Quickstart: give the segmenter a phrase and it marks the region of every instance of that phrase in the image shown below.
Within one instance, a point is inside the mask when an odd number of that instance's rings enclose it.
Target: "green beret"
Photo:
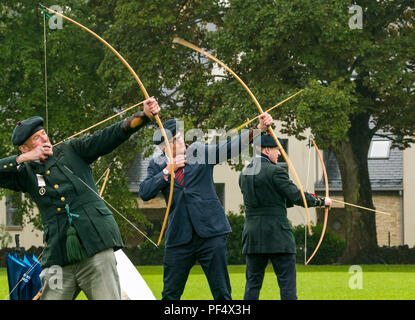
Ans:
[[[169,140],[176,135],[176,134],[179,130],[179,124],[177,119],[173,118],[174,119],[170,119],[163,123],[163,126],[165,130],[167,137]],[[164,140],[164,139],[160,129],[159,129],[154,133],[153,138],[153,144],[158,145],[165,141]]]
[[[254,146],[257,146],[261,148],[272,147],[270,148],[278,147],[278,146],[273,137],[270,133],[262,133],[261,135],[256,137],[253,142]],[[283,144],[282,140],[278,138],[279,141],[281,145]]]
[[[44,119],[40,117],[36,116],[22,121],[19,121],[13,132],[13,134],[11,140],[14,146],[19,146],[25,143],[25,141],[29,138],[35,133],[43,128]]]

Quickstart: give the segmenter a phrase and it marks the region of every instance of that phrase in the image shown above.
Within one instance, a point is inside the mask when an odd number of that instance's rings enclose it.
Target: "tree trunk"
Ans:
[[[352,120],[352,125],[348,132],[348,139],[336,145],[333,149],[337,159],[342,179],[342,184],[344,201],[366,207],[373,208],[372,193],[369,176],[367,156],[371,138],[369,127],[369,115],[361,114]],[[349,206],[345,206],[346,214],[346,248],[344,253],[339,262],[345,264],[372,263],[379,262],[376,255],[377,249],[376,221],[374,213]]]

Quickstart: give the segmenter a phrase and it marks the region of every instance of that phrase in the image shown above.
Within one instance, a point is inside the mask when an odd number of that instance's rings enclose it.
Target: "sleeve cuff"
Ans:
[[[323,207],[325,204],[325,198],[323,197],[317,197],[315,200],[315,206],[318,207]]]
[[[17,169],[19,165],[16,160],[17,158],[17,156],[11,156],[13,157],[9,157],[2,160],[0,166],[0,170],[3,171],[10,171],[10,169]]]
[[[164,178],[164,176],[162,171],[161,171],[155,175],[154,178],[154,183],[162,187],[170,182],[169,181],[170,177],[171,179],[170,175],[168,180],[167,178],[167,182]]]

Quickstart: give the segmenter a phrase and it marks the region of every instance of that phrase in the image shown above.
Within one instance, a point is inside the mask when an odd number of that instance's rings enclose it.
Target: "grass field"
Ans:
[[[361,265],[361,282],[355,281],[357,273],[349,273],[350,266],[311,266],[297,265],[297,282],[298,298],[302,300],[415,300],[415,265]],[[200,266],[195,266],[191,272],[182,299],[187,300],[211,300],[212,298],[205,276]],[[139,266],[138,270],[152,290],[157,299],[160,299],[163,287],[161,266]],[[238,300],[243,298],[245,282],[245,266],[228,266],[231,282],[233,299]],[[280,300],[279,291],[276,278],[271,265],[268,265],[262,289],[260,299],[265,300]],[[6,269],[0,267],[0,296],[2,300],[7,299],[8,289]],[[86,299],[83,293],[77,299]]]

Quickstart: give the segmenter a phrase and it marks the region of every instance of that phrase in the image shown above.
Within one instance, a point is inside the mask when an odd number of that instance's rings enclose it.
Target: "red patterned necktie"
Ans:
[[[184,178],[183,180],[184,175],[183,168],[181,168],[176,172],[175,176],[175,180],[176,178],[178,182],[182,187],[184,184]]]

